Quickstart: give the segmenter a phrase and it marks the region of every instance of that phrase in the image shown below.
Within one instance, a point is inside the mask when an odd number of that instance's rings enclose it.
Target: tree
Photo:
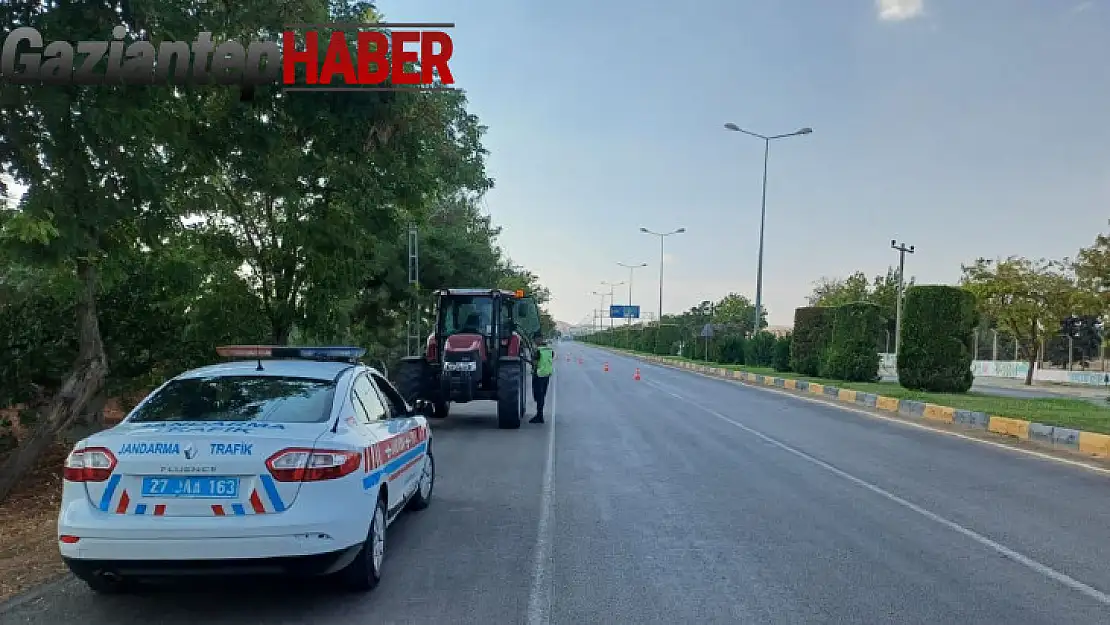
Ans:
[[[18,256],[70,274],[76,281],[74,316],[78,348],[70,371],[55,391],[31,437],[0,466],[0,501],[61,431],[75,420],[100,390],[108,371],[97,306],[101,263],[136,228],[148,230],[170,219],[172,211],[164,201],[164,189],[174,184],[170,154],[159,148],[174,129],[173,119],[186,116],[175,90],[103,85],[41,88],[33,85],[6,84],[0,91],[0,166],[8,177],[29,187],[16,212],[5,221],[0,237]],[[181,21],[182,8],[153,2],[82,4],[26,2],[9,6],[9,27],[34,26],[46,41],[103,40],[122,22],[132,34],[157,23],[171,29]]]
[[[823,277],[815,282],[813,291],[807,299],[810,307],[818,306],[833,307],[849,303],[868,300],[870,293],[868,288],[869,284],[867,277],[862,271],[858,271],[843,279]]]
[[[1099,300],[1098,313],[1104,315],[1110,313],[1110,234],[1098,234],[1093,245],[1080,250],[1074,266],[1075,273],[1080,282],[1081,287]]]
[[[730,293],[714,305],[713,315],[714,323],[729,325],[738,332],[747,335],[751,335],[753,329],[754,305],[747,297],[736,293]],[[767,327],[767,311],[764,307],[761,311],[760,324],[760,329]]]
[[[977,259],[973,264],[963,266],[962,285],[976,296],[982,313],[997,321],[999,328],[1017,339],[1029,364],[1025,384],[1031,386],[1037,357],[1038,345],[1048,336],[1059,332],[1059,321],[1074,314],[1081,314],[1084,308],[1090,305],[1083,297],[1069,263],[1042,259],[1035,261],[1020,257],[1012,256],[1002,260]]]

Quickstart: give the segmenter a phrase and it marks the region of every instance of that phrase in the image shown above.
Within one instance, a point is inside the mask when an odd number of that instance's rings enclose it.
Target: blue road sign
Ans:
[[[623,305],[610,305],[610,317],[616,319],[638,319],[640,316],[640,307],[637,305],[633,306]]]

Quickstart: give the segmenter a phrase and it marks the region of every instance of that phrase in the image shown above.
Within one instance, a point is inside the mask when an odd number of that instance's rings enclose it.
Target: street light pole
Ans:
[[[624,282],[611,283],[603,281],[601,284],[609,287],[610,291],[608,295],[610,299],[610,304],[612,307],[614,300],[614,293],[615,287],[624,285]],[[613,319],[610,312],[609,319],[610,323],[609,328],[611,331],[613,327]]]
[[[764,245],[764,236],[766,209],[766,198],[769,154],[769,144],[773,140],[809,134],[813,132],[811,128],[805,127],[791,133],[768,136],[745,130],[732,123],[726,123],[725,128],[731,131],[740,132],[763,140],[765,144],[760,227],[759,236],[756,295],[755,304],[755,316],[753,328],[753,338],[758,333],[761,327],[762,313],[762,288]]]
[[[633,288],[634,270],[640,268],[646,267],[648,263],[643,263],[632,265],[618,262],[617,264],[628,269],[630,277],[628,283],[629,290],[628,303],[629,307],[633,307]],[[631,325],[631,317],[626,317],[626,325]]]
[[[597,312],[597,318],[595,322],[595,327],[599,332],[603,327],[603,318],[605,293],[597,292],[596,291],[591,293],[601,298],[599,310]]]
[[[900,350],[900,346],[901,338],[900,333],[903,304],[904,278],[905,254],[913,254],[915,249],[913,245],[907,246],[903,243],[899,243],[895,240],[891,240],[891,248],[899,252],[900,257],[898,277],[899,282],[898,287],[896,310],[895,345],[895,362],[897,362],[897,356]]]
[[[664,238],[671,235],[684,233],[686,229],[682,227],[670,232],[662,233],[655,232],[641,226],[640,230],[641,232],[659,237],[660,241],[660,263],[659,286],[659,315],[657,323],[662,327],[663,311],[663,275],[664,253]]]

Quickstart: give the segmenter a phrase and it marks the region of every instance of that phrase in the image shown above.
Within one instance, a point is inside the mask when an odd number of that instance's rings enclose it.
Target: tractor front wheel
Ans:
[[[520,429],[522,413],[521,407],[524,388],[523,364],[519,359],[511,358],[501,359],[498,370],[497,379],[498,406],[497,410],[498,420],[499,429]]]

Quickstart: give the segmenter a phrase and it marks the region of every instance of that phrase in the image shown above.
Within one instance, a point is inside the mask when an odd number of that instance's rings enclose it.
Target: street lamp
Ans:
[[[647,234],[658,236],[660,240],[660,266],[659,289],[659,313],[658,324],[662,327],[663,311],[663,273],[664,251],[664,241],[665,237],[677,234],[683,233],[687,230],[683,227],[667,233],[657,233],[641,226],[640,231]]]
[[[753,328],[753,337],[761,328],[763,259],[764,253],[764,234],[766,206],[767,172],[769,153],[769,145],[772,140],[810,134],[814,131],[807,126],[791,133],[770,136],[766,136],[743,129],[732,123],[727,123],[723,126],[728,130],[738,132],[761,139],[765,142],[765,147],[761,209],[761,216],[759,236],[759,245],[755,309],[755,320]]]
[[[615,287],[624,285],[624,282],[611,283],[603,281],[601,284],[609,287],[610,291],[609,290],[610,305],[612,305],[614,301],[614,293]],[[609,328],[611,331],[613,327],[613,319],[610,313],[609,318],[610,321]]]
[[[913,254],[915,249],[913,245],[907,246],[903,243],[899,243],[895,240],[891,240],[891,248],[899,252],[900,256],[898,279],[899,279],[896,310],[895,345],[895,357],[897,363],[897,358],[900,348],[900,332],[903,302],[905,254]]]
[[[630,278],[628,282],[629,292],[629,307],[633,306],[633,284],[634,270],[640,268],[646,267],[648,263],[642,263],[633,265],[617,262],[618,265],[629,269]],[[631,317],[626,317],[627,325],[631,325]]]
[[[601,297],[600,307],[597,312],[597,317],[595,321],[595,328],[598,331],[603,328],[603,318],[604,304],[606,293],[594,291],[592,294]]]

